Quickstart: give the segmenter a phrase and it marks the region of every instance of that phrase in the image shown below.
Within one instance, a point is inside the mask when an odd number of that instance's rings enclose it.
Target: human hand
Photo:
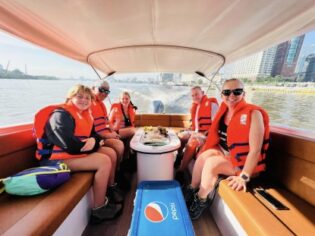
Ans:
[[[83,142],[85,142],[84,146],[82,147],[80,151],[88,151],[92,150],[95,145],[96,140],[94,140],[96,139],[92,137],[90,138],[89,138],[81,140]]]
[[[191,131],[182,131],[177,134],[180,139],[189,139],[190,135],[191,135],[190,132]]]
[[[112,132],[109,132],[102,136],[103,138],[108,139],[119,139],[120,137],[121,136],[114,131],[110,131]]]
[[[226,179],[229,181],[228,186],[232,188],[232,189],[236,191],[241,191],[242,189],[245,193],[247,189],[246,186],[246,182],[239,176],[230,176]]]
[[[115,131],[111,132],[111,134],[113,139],[120,139],[120,135]]]

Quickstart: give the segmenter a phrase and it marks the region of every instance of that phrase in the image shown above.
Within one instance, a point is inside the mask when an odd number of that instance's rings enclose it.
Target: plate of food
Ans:
[[[141,141],[144,145],[157,146],[162,146],[168,144],[169,142],[168,134],[166,128],[161,127],[157,127],[147,126],[145,127],[144,128],[144,134]]]

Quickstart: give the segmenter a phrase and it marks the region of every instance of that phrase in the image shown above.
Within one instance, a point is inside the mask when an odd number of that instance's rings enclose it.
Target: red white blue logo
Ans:
[[[167,218],[168,214],[168,210],[167,206],[163,203],[161,202],[155,201],[147,204],[144,210],[145,217],[150,221],[154,223],[159,223],[163,221]]]

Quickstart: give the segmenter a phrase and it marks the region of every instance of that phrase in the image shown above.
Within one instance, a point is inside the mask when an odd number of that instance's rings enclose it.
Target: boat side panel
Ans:
[[[275,179],[284,185],[289,190],[301,198],[314,206],[315,206],[315,157],[314,153],[315,147],[315,141],[307,138],[303,138],[271,132],[271,140],[270,151],[268,157],[268,165],[270,169],[269,171],[273,179]]]

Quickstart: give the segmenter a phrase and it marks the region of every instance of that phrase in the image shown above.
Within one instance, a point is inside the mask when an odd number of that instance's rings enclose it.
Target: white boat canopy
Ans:
[[[0,0],[0,28],[14,35],[68,57],[90,64],[104,73],[116,72],[176,72],[191,73],[199,70],[208,76],[219,69],[225,62],[231,62],[311,30],[315,28],[315,0],[309,0],[72,0]]]

